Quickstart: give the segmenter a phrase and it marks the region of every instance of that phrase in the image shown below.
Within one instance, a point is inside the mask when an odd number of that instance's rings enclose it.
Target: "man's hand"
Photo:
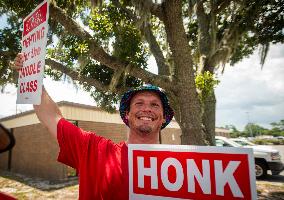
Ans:
[[[19,69],[23,66],[24,58],[24,54],[22,53],[18,53],[14,61],[14,65],[12,65],[12,68],[15,70],[21,70]]]

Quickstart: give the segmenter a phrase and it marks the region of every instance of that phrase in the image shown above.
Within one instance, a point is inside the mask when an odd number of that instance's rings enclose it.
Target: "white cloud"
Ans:
[[[284,119],[284,80],[283,82],[284,72],[283,64],[284,62],[284,54],[278,54],[284,51],[284,45],[273,45],[270,49],[264,66],[262,70],[259,61],[259,57],[257,52],[247,59],[245,59],[240,63],[233,67],[227,67],[224,74],[219,76],[221,83],[216,87],[217,105],[216,125],[221,126],[232,124],[236,125],[241,131],[248,121],[267,127],[268,127],[271,122],[279,121],[280,119]]]

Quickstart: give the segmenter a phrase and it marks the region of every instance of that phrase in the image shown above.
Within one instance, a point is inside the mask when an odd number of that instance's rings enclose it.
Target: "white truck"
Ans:
[[[277,175],[283,171],[284,169],[284,165],[281,160],[281,157],[278,150],[272,148],[272,147],[261,145],[256,145],[244,139],[229,139],[225,137],[219,136],[215,136],[216,147],[217,146],[232,147],[236,147],[253,148],[254,155],[255,161],[255,166],[256,178],[261,179],[261,178],[265,178],[267,175],[267,171],[270,170],[272,174],[273,175]]]

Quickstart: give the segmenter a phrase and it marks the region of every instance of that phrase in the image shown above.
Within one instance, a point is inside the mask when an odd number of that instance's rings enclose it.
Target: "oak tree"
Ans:
[[[235,64],[251,54],[256,48],[261,47],[261,63],[263,64],[271,43],[283,42],[283,3],[279,0],[266,0],[260,1],[242,0],[238,1],[226,0],[115,0],[104,1],[90,0],[51,0],[50,5],[50,28],[45,72],[56,80],[66,75],[89,91],[99,105],[109,110],[113,110],[113,105],[118,102],[120,95],[129,88],[138,86],[142,84],[154,84],[165,90],[175,111],[175,118],[182,130],[181,143],[201,145],[208,144],[214,144],[215,126],[216,100],[214,92],[214,87],[218,82],[215,77],[216,70],[224,68],[226,63]],[[30,0],[20,1],[0,0],[0,13],[3,19],[7,19],[7,25],[0,30],[0,85],[16,82],[16,73],[9,69],[9,63],[21,49],[21,26],[22,20],[40,1]],[[158,69],[158,74],[152,73],[147,65],[148,56],[154,56]]]

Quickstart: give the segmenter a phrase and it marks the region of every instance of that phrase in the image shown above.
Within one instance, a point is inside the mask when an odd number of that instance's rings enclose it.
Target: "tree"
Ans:
[[[270,134],[276,136],[280,136],[280,135],[284,136],[284,119],[283,119],[278,122],[273,122],[269,124],[273,127],[272,128],[270,131]]]
[[[273,130],[274,128],[280,130],[280,131],[284,131],[284,119],[283,119],[278,122],[273,122],[269,124],[272,126]]]
[[[263,134],[267,133],[267,129],[264,128],[257,124],[253,123],[249,123],[245,126],[244,131],[245,135],[249,137],[254,137],[260,135],[265,135]]]
[[[153,1],[149,0],[129,0],[91,1],[96,7],[91,7],[90,2],[85,0],[59,0],[50,2],[50,23],[49,43],[46,73],[58,79],[65,73],[79,84],[84,86],[101,106],[112,110],[112,104],[117,102],[120,94],[128,88],[147,83],[154,84],[164,89],[168,95],[175,112],[175,117],[182,131],[181,144],[214,144],[216,101],[214,91],[214,86],[217,82],[213,75],[219,67],[224,67],[227,62],[234,64],[250,54],[260,45],[262,48],[261,63],[264,62],[270,43],[283,42],[283,6],[281,1],[251,1],[247,0],[237,1],[214,0],[202,1],[188,0],[190,1],[172,0]],[[10,60],[20,51],[21,19],[29,13],[39,2],[34,0],[16,1],[2,0],[0,4],[0,13],[7,16],[9,26],[1,30],[0,39],[0,72],[2,85],[15,81],[15,74],[7,67]],[[158,68],[158,76],[146,70],[146,62],[149,55],[154,55]]]
[[[242,133],[235,127],[237,126],[231,125],[226,125],[225,128],[230,130],[230,135],[233,139],[234,138],[241,136]]]

